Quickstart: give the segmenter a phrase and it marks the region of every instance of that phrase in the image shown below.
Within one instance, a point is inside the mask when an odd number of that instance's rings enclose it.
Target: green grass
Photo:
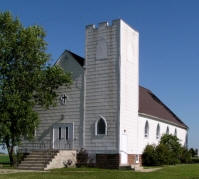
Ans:
[[[7,169],[14,168],[10,166],[10,162],[9,157],[7,154],[0,154],[0,168],[5,168]]]
[[[6,154],[0,154],[0,164],[9,164],[10,160],[9,162],[9,156]]]
[[[13,179],[36,179],[63,179],[61,178],[68,179],[199,179],[199,164],[186,164],[188,165],[184,165],[168,166],[164,167],[160,170],[154,172],[146,173],[135,172],[128,170],[127,171],[121,170],[108,170],[98,169],[81,168],[73,169],[60,169],[52,170],[48,172],[38,173],[37,172],[33,173],[18,173],[14,174],[0,175],[0,179]]]

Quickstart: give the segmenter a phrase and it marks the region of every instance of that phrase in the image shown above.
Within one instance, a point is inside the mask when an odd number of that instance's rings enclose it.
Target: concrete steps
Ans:
[[[131,165],[131,168],[135,171],[139,171],[143,170],[143,167],[139,165]]]
[[[124,170],[131,170],[132,169],[130,165],[121,165],[119,168],[119,169]]]
[[[18,169],[29,170],[44,170],[45,168],[49,163],[57,154],[60,151],[56,151],[52,150],[54,151],[35,151],[26,156],[23,161],[19,164]]]

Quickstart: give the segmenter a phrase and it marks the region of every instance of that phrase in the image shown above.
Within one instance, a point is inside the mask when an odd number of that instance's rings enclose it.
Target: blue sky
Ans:
[[[85,33],[85,25],[90,24],[97,24],[98,22],[121,18],[134,28],[140,32],[140,84],[145,87],[151,90],[189,126],[189,147],[199,147],[199,79],[199,5],[199,1],[195,0],[116,0],[102,0],[98,1],[92,0],[72,0],[56,0],[33,0],[35,1],[19,0],[15,1],[11,0],[0,0],[0,11],[10,10],[14,16],[18,16],[25,26],[37,24],[43,26],[47,35],[46,40],[48,43],[48,52],[51,54],[52,62],[56,60],[66,48],[84,57]]]

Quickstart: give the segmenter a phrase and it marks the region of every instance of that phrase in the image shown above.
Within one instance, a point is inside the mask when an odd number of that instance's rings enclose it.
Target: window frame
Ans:
[[[139,159],[139,154],[136,154],[135,157],[135,163],[138,164],[140,160]]]
[[[107,122],[105,118],[103,116],[99,115],[99,118],[96,120],[95,125],[95,136],[106,136],[107,134]],[[99,134],[98,131],[98,122],[102,119],[104,121],[105,125],[105,133],[103,134]]]
[[[146,120],[144,128],[144,137],[147,138],[149,137],[149,124],[148,120]]]
[[[188,148],[188,133],[186,131],[185,139],[185,143],[184,144],[185,148]]]
[[[160,124],[158,122],[156,130],[156,139],[159,139],[160,137]]]
[[[169,126],[167,126],[166,130],[166,134],[169,135],[170,131]]]
[[[175,128],[174,135],[175,136],[177,137],[177,128]]]
[[[69,127],[67,125],[65,128],[65,140],[69,140]]]
[[[62,138],[62,128],[60,126],[58,129],[58,139],[61,140]]]

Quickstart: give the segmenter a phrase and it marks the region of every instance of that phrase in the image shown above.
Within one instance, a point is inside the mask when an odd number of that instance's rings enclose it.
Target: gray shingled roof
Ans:
[[[71,54],[76,61],[82,66],[84,66],[84,63],[85,59],[78,55],[70,51],[66,50],[67,52]]]

